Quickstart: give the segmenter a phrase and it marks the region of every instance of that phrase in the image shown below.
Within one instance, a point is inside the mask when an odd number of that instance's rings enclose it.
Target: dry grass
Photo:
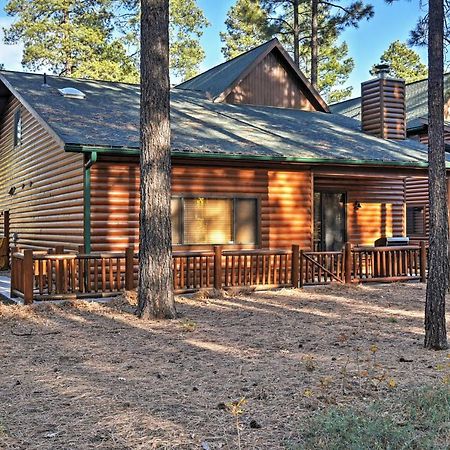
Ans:
[[[353,287],[333,286],[313,289],[261,292],[213,293],[178,299],[179,320],[168,322],[143,322],[133,315],[134,296],[118,299],[108,305],[83,302],[25,307],[0,305],[0,352],[2,372],[0,379],[0,447],[19,449],[201,449],[237,448],[236,418],[230,414],[230,403],[245,398],[239,418],[240,436],[243,449],[278,449],[295,442],[307,415],[328,405],[365,403],[373,398],[395,398],[414,387],[426,384],[441,384],[449,374],[447,353],[424,351],[422,334],[424,286],[419,284]]]

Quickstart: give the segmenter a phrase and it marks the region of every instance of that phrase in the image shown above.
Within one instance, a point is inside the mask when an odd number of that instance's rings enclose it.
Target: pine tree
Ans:
[[[199,40],[203,33],[203,30],[210,25],[203,12],[196,3],[196,0],[170,0],[170,16],[169,31],[170,53],[170,67],[175,76],[179,77],[183,81],[197,75],[201,63],[205,58],[205,52],[201,45]]]
[[[5,8],[6,13],[15,19],[12,25],[5,29],[5,43],[10,44],[22,43],[24,47],[22,65],[29,70],[50,69],[54,74],[80,77],[92,77],[110,80],[136,81],[138,73],[122,42],[114,36],[113,19],[114,21],[113,0],[85,0],[81,2],[77,0],[9,0]]]
[[[298,10],[298,23],[294,25],[291,10],[293,5],[289,2],[274,9],[275,3],[270,5],[263,3],[264,0],[256,1],[238,0],[228,13],[226,24],[228,31],[220,36],[225,45],[222,51],[227,56],[234,56],[255,46],[273,37],[277,36],[290,53],[298,59],[298,65],[308,77],[311,73],[311,56],[310,35],[308,30],[302,37],[298,33],[298,49],[295,44],[293,29],[310,30],[310,5],[306,3],[300,3]],[[351,94],[352,88],[344,86],[354,66],[353,60],[348,54],[348,47],[346,43],[338,44],[339,28],[329,9],[321,8],[317,23],[319,32],[318,39],[318,75],[317,88],[329,102],[342,100]]]
[[[231,59],[269,40],[276,30],[273,26],[271,27],[268,20],[267,12],[263,9],[258,1],[250,0],[237,0],[236,4],[229,9],[225,23],[227,31],[220,33],[220,37],[223,43],[222,52],[226,59]]]
[[[138,313],[141,318],[174,318],[176,314],[173,292],[172,275],[171,230],[171,180],[169,70],[169,34],[168,30],[169,12],[169,0],[142,0],[141,29],[141,111],[140,208],[139,288],[138,293]]]
[[[198,7],[196,0],[169,0],[169,10],[170,14],[169,29],[169,42],[170,66],[171,74],[182,81],[190,78],[194,76],[198,73],[200,65],[205,57],[205,53],[200,43],[200,39],[204,31],[209,25],[202,9]],[[140,41],[139,39],[140,27],[140,0],[125,0],[124,4],[126,12],[123,16],[122,20],[119,20],[121,27],[125,32],[127,42],[128,42],[137,49],[135,54],[138,58]]]
[[[429,4],[428,25],[428,54],[429,76],[428,81],[429,169],[430,224],[428,266],[428,276],[425,311],[425,348],[440,350],[448,348],[446,328],[445,308],[449,266],[448,255],[448,236],[449,230],[448,219],[446,161],[444,139],[444,82],[443,78],[444,52],[444,9],[443,0],[430,0]]]
[[[319,76],[318,61],[320,57],[320,49],[321,43],[329,34],[337,36],[347,27],[358,27],[360,20],[369,19],[374,15],[373,7],[368,4],[364,4],[362,0],[357,0],[349,4],[341,4],[339,0],[334,1],[320,0],[260,0],[263,7],[267,12],[271,21],[278,24],[279,28],[278,33],[286,38],[288,37],[292,43],[294,59],[295,63],[300,66],[300,47],[305,40],[309,46],[310,52],[310,68],[309,72],[312,84],[317,88]]]
[[[390,45],[386,51],[381,55],[380,62],[383,63],[389,64],[391,68],[391,74],[396,77],[404,79],[408,83],[427,78],[428,74],[427,66],[422,62],[420,56],[417,52],[410,48],[406,44],[397,40],[390,44]]]

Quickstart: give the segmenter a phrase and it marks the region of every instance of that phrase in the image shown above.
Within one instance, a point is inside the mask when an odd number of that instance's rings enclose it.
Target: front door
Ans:
[[[314,219],[314,237],[316,250],[323,251],[341,251],[346,241],[346,216],[345,212],[346,200],[346,193],[315,192]]]

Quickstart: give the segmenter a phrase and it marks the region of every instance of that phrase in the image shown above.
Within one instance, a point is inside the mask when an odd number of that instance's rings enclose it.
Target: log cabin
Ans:
[[[407,233],[406,216],[406,185],[408,178],[427,175],[427,147],[416,140],[406,138],[403,111],[389,127],[389,135],[378,136],[361,129],[360,121],[331,111],[323,99],[297,67],[280,43],[274,39],[173,88],[171,93],[172,209],[172,238],[174,249],[208,249],[216,243],[228,248],[285,248],[297,243],[304,249],[340,250],[346,241],[361,245],[371,245],[380,237],[403,236]],[[8,71],[0,71],[0,210],[8,213],[11,244],[22,248],[45,249],[61,246],[75,251],[82,244],[86,251],[122,251],[133,244],[137,249],[139,233],[139,86],[127,84]],[[384,102],[386,93],[374,97],[376,103]],[[384,123],[384,117],[371,117],[378,124]],[[381,77],[372,81],[378,86]]]
[[[407,234],[414,239],[421,240],[428,238],[429,225],[428,177],[424,176],[413,176],[405,178],[406,222]],[[405,136],[418,141],[426,145],[428,144],[428,79],[425,79],[404,84],[405,120]],[[363,112],[365,99],[365,88],[366,83],[362,83],[361,96],[330,105],[330,110],[334,113],[341,114],[359,121],[363,130],[365,119]],[[446,73],[444,77],[444,131],[447,152],[450,152],[450,73]],[[396,80],[386,75],[387,82],[403,85],[403,80]],[[384,71],[388,72],[388,68],[384,67]]]

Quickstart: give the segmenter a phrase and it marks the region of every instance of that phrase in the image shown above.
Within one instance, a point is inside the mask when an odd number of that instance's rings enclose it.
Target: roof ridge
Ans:
[[[267,45],[273,41],[277,41],[277,43],[279,38],[275,37],[271,39],[238,55],[234,57],[216,65],[210,68],[205,71],[198,74],[193,77],[186,80],[181,83],[177,84],[174,88],[184,89],[181,86],[186,83],[190,82],[198,78],[198,77],[206,75],[209,72],[217,69],[220,67],[238,59]],[[193,90],[191,89],[186,89],[187,90]]]

